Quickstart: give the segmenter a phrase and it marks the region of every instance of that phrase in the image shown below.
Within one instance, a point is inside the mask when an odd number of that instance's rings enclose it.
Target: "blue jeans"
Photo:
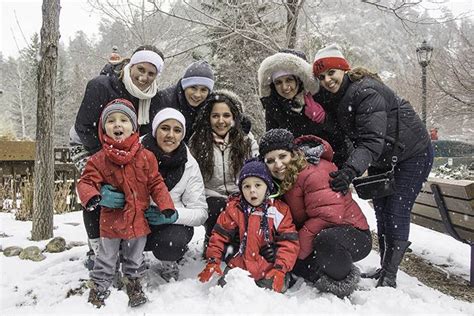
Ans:
[[[421,189],[423,184],[427,179],[432,167],[434,154],[431,144],[422,154],[415,156],[397,164],[394,173],[396,191],[393,195],[378,199],[373,200],[377,223],[377,231],[379,236],[385,235],[386,240],[397,240],[408,241],[411,217],[411,211],[415,200]],[[369,168],[369,175],[378,173],[377,170]]]

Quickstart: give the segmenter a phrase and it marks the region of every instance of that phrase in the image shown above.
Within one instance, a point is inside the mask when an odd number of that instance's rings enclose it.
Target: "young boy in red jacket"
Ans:
[[[140,280],[144,274],[145,270],[143,253],[147,236],[151,232],[144,214],[150,203],[150,195],[165,217],[177,216],[173,203],[163,179],[158,170],[158,164],[154,155],[140,144],[137,128],[137,116],[133,106],[127,99],[116,99],[105,106],[99,122],[99,137],[103,148],[89,159],[77,186],[77,191],[86,211],[92,211],[100,207],[100,234],[101,240],[99,250],[94,263],[94,267],[90,274],[91,280],[91,288],[88,301],[98,308],[104,305],[104,301],[110,293],[108,289],[112,282],[115,274],[117,260],[120,252],[123,257],[122,266],[130,306],[134,307],[145,303],[147,299],[141,287]],[[101,197],[100,192],[101,186],[106,184],[111,185],[125,194],[125,205],[123,209],[113,209],[100,206]]]
[[[223,275],[220,264],[224,254],[226,245],[231,243],[234,235],[238,234],[240,242],[239,250],[227,263],[226,273],[231,268],[238,267],[248,271],[255,280],[258,286],[271,289],[282,294],[288,289],[290,278],[288,272],[291,271],[296,261],[299,250],[299,244],[296,229],[293,223],[289,207],[282,201],[274,200],[269,197],[273,189],[273,182],[263,162],[253,160],[246,163],[241,170],[238,183],[241,194],[234,196],[230,198],[225,209],[219,216],[211,235],[206,253],[207,265],[199,275],[199,281],[204,282],[209,281],[213,274]],[[261,255],[262,251],[276,251],[274,258],[270,263]],[[223,279],[219,282],[226,283]]]

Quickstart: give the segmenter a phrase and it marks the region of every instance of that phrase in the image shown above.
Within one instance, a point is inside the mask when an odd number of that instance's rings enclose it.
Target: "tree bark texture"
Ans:
[[[43,240],[53,237],[54,191],[54,159],[53,136],[53,126],[55,95],[55,86],[58,55],[59,27],[60,0],[43,0],[42,9],[42,13],[43,21],[41,31],[41,44],[38,80],[37,117],[36,140],[36,156],[34,172],[35,174],[33,222],[32,229],[32,240]]]

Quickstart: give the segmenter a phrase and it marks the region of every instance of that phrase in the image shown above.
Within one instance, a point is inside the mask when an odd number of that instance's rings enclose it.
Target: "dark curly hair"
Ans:
[[[229,141],[231,166],[234,178],[237,179],[245,160],[250,157],[251,151],[251,143],[242,130],[241,121],[241,113],[237,105],[229,98],[223,95],[213,95],[206,103],[204,107],[200,112],[193,126],[194,133],[189,142],[190,150],[193,155],[198,162],[204,179],[208,180],[212,179],[214,167],[214,149],[213,151],[214,141],[213,131],[210,122],[210,116],[215,104],[223,102],[228,105],[232,114],[235,125],[229,131]]]

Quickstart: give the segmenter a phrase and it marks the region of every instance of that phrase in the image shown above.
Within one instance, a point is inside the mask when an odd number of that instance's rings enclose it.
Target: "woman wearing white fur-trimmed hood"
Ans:
[[[319,82],[313,77],[311,65],[306,60],[306,56],[302,52],[288,49],[270,56],[263,60],[258,70],[259,96],[265,111],[266,131],[277,128],[287,129],[296,137],[304,135],[315,135],[328,141],[332,147],[340,149],[336,152],[333,160],[338,166],[345,161],[348,156],[346,148],[345,136],[340,132],[333,119],[313,97],[319,90]]]

